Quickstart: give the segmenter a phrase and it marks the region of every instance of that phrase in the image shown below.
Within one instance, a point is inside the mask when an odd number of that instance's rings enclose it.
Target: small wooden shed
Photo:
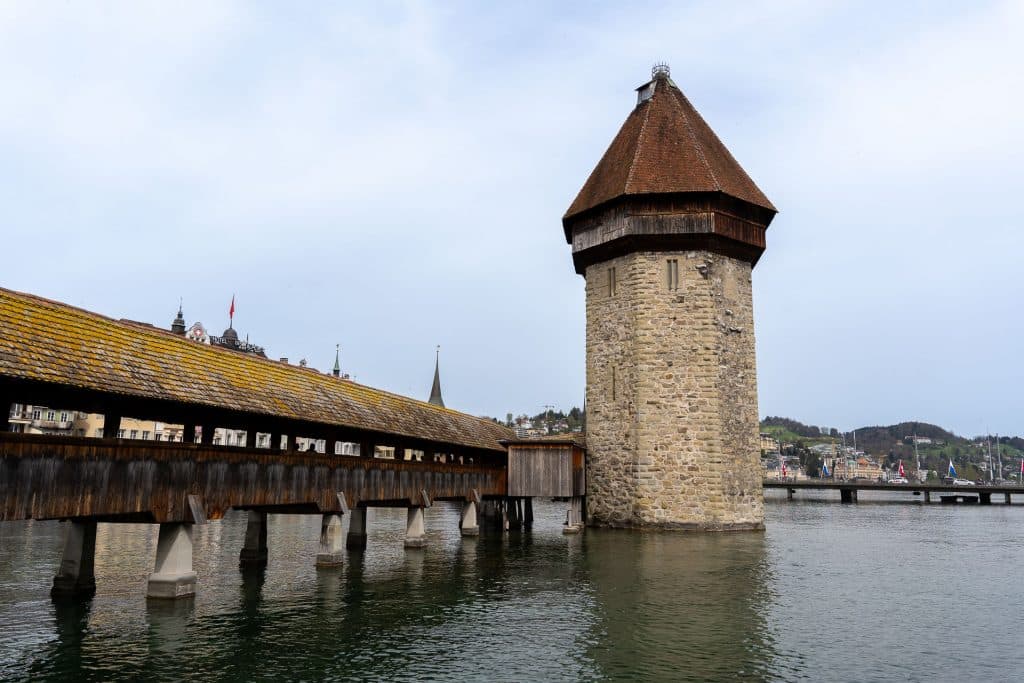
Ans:
[[[501,442],[508,447],[508,497],[539,497],[570,498],[584,496],[586,491],[585,444],[583,433],[569,433],[542,437],[505,440]]]

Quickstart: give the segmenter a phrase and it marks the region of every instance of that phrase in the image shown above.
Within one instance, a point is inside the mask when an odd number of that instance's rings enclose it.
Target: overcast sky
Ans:
[[[779,210],[754,277],[760,412],[842,429],[914,419],[935,422],[963,434],[1024,433],[1024,271],[1024,2],[771,2],[742,3],[368,3],[157,3],[0,3],[0,174],[3,250],[0,284],[104,313],[169,326],[182,297],[186,319],[223,331],[232,294],[237,295],[236,329],[269,352],[328,370],[340,343],[343,368],[359,382],[427,399],[436,345],[440,344],[444,394],[448,406],[487,416],[582,404],[584,389],[584,297],[559,220],[628,114],[653,62],[667,60],[677,83]]]

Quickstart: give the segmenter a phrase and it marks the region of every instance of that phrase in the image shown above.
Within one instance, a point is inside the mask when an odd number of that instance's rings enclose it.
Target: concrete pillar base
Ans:
[[[179,574],[151,574],[147,584],[147,598],[160,599],[176,599],[194,597],[196,590],[197,576],[193,571]]]
[[[56,597],[69,596],[89,596],[95,594],[94,564],[96,527],[96,522],[90,521],[81,522],[71,521],[67,523],[64,546],[60,568],[53,580],[51,595]]]
[[[568,524],[563,526],[562,533],[565,535],[573,535],[578,534],[582,532],[584,528],[582,524]]]
[[[240,552],[239,563],[240,567],[265,567],[268,562],[267,533],[267,513],[249,510],[244,545]]]
[[[195,593],[197,577],[192,568],[192,523],[164,523],[160,525],[154,573],[150,575],[147,587],[147,597],[157,599],[176,599],[192,597]]]
[[[480,531],[477,519],[477,504],[473,501],[466,501],[463,504],[460,520],[460,527],[461,535],[465,537],[472,536],[478,536]]]
[[[343,562],[344,554],[342,548],[342,516],[338,514],[323,514],[319,551],[316,558],[316,568],[327,568],[340,566]]]
[[[367,509],[364,507],[352,509],[350,513],[350,525],[346,540],[346,548],[354,550],[364,550],[367,546]]]
[[[406,538],[405,536],[404,547],[410,549],[416,549],[425,547],[426,543],[424,520],[424,510],[421,506],[408,507]]]

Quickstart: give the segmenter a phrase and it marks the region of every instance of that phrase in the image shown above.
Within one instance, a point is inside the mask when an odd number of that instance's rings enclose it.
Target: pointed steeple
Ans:
[[[340,343],[336,347],[336,357],[332,373],[334,377],[340,377]]]
[[[183,317],[182,302],[180,298],[179,303],[179,309],[177,313],[177,316],[172,323],[171,327],[171,331],[176,334],[183,335],[185,334],[186,328],[185,321]]]
[[[439,351],[440,347],[438,345],[436,352],[434,377],[430,397],[428,401],[431,404],[444,407],[439,376]]]

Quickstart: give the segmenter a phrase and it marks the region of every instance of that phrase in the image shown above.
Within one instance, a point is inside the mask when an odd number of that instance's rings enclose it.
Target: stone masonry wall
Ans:
[[[761,479],[750,263],[706,251],[684,252],[635,252],[586,268],[587,331],[587,385],[588,523],[599,525],[650,528],[711,530],[763,528],[764,509]],[[668,260],[678,262],[678,290],[669,288]],[[609,271],[615,269],[615,292],[609,294]]]

